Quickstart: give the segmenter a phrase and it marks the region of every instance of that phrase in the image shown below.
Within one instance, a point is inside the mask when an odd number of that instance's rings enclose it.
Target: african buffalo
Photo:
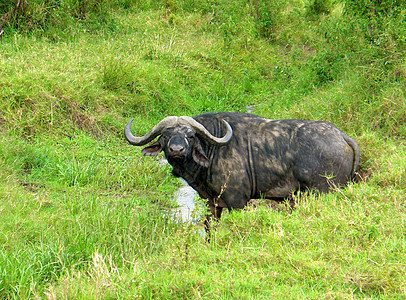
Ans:
[[[353,178],[358,167],[360,154],[357,142],[329,122],[289,119],[291,120],[271,120],[251,114],[231,112],[222,112],[218,113],[207,113],[191,117],[166,117],[142,137],[134,137],[130,129],[133,119],[129,121],[125,128],[125,136],[130,145],[143,146],[159,136],[158,140],[141,151],[144,156],[154,156],[163,150],[168,161],[173,167],[173,175],[185,179],[199,194],[202,198],[207,199],[211,213],[215,218],[219,219],[223,208],[242,209],[250,199],[265,197],[271,199],[286,199],[299,190],[305,190],[326,192],[332,187],[342,186]],[[212,216],[208,215],[206,219],[206,225]]]

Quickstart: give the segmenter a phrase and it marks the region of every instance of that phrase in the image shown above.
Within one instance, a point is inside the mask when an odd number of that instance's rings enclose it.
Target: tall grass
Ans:
[[[3,220],[0,230],[2,243],[0,263],[1,275],[0,293],[2,298],[30,298],[49,284],[59,278],[68,271],[74,272],[84,270],[92,264],[93,256],[98,253],[115,256],[114,263],[120,266],[138,257],[148,256],[161,251],[172,231],[179,226],[165,213],[165,207],[173,205],[163,199],[159,200],[165,193],[172,194],[173,188],[166,192],[158,187],[162,196],[153,196],[152,192],[141,192],[145,188],[141,182],[138,192],[135,186],[140,179],[127,183],[133,188],[115,185],[113,181],[105,189],[95,182],[91,174],[87,174],[89,181],[81,182],[78,176],[73,186],[71,174],[66,181],[58,178],[59,174],[54,175],[57,184],[52,184],[52,176],[38,178],[33,170],[29,175],[22,176],[18,179],[3,178],[1,197],[2,201],[1,215]],[[152,198],[143,200],[139,194]],[[78,168],[79,175],[87,170]],[[153,189],[153,185],[148,182],[149,188]]]
[[[229,299],[276,298],[309,299],[332,298],[403,298],[406,291],[404,202],[406,186],[404,25],[405,8],[402,3],[369,1],[367,6],[359,6],[353,1],[236,1],[134,1],[130,0],[92,1],[33,1],[4,23],[0,54],[0,242],[0,299],[19,299],[180,298]],[[161,165],[160,158],[143,158],[138,149],[124,143],[121,131],[129,118],[134,117],[133,132],[143,134],[166,115],[193,115],[204,112],[224,110],[243,111],[249,110],[268,118],[301,118],[331,121],[358,141],[361,149],[360,181],[326,195],[298,195],[295,211],[261,201],[259,205],[238,212],[226,213],[213,232],[212,242],[208,243],[198,233],[200,227],[172,220],[168,211],[176,205],[172,198],[179,182],[170,175],[170,167]],[[0,4],[0,15],[13,9],[13,3]]]

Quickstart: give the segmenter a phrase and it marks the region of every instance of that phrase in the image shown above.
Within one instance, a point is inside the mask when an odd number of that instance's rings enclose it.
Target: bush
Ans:
[[[77,22],[84,21],[91,24],[95,22],[100,25],[105,23],[109,20],[108,7],[109,1],[97,0],[69,0],[65,1],[53,0],[27,0],[25,1],[15,1],[14,5],[12,3],[0,5],[0,12],[3,24],[0,22],[0,26],[4,25],[11,29],[15,29],[22,32],[30,32],[36,30],[42,32],[52,28],[56,28],[63,29],[73,22]]]
[[[306,5],[306,14],[310,17],[316,17],[323,14],[329,14],[331,10],[331,2],[328,0],[310,0]]]
[[[378,17],[392,17],[397,15],[406,8],[406,4],[401,0],[344,0],[344,10],[347,14],[351,14],[372,19]]]

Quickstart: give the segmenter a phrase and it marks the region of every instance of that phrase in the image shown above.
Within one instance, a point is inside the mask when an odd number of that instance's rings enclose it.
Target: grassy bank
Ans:
[[[133,298],[276,299],[365,298],[402,299],[406,292],[406,243],[405,214],[406,178],[405,27],[405,7],[394,3],[383,6],[357,6],[355,1],[301,1],[275,2],[272,7],[265,1],[210,1],[202,4],[192,1],[82,1],[83,6],[73,1],[28,1],[28,6],[8,20],[0,40],[0,242],[0,299],[99,299]],[[198,233],[199,225],[180,224],[170,218],[167,211],[175,206],[173,195],[179,184],[157,158],[143,158],[138,149],[124,143],[122,131],[129,118],[134,117],[133,132],[142,134],[166,115],[193,115],[210,111],[245,111],[249,108],[255,113],[268,118],[300,118],[331,121],[358,141],[361,149],[361,181],[329,194],[301,196],[293,213],[281,205],[276,211],[263,203],[240,212],[225,214],[209,244]],[[12,4],[0,6],[4,13],[13,9]]]

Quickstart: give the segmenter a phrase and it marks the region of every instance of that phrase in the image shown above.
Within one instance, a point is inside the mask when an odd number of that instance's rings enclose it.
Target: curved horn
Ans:
[[[222,120],[227,129],[227,130],[226,134],[222,137],[221,138],[213,136],[203,125],[194,119],[190,117],[186,116],[183,116],[179,117],[179,123],[183,123],[189,125],[199,133],[203,135],[211,144],[216,145],[223,145],[229,142],[233,134],[233,130],[227,121],[223,120]]]
[[[131,132],[130,128],[134,118],[129,121],[125,127],[124,134],[126,139],[131,145],[140,146],[144,145],[151,141],[156,137],[161,134],[162,130],[166,128],[167,127],[172,126],[177,124],[179,118],[175,116],[169,116],[167,117],[166,117],[157,124],[147,133],[144,136],[140,137],[135,137]]]

